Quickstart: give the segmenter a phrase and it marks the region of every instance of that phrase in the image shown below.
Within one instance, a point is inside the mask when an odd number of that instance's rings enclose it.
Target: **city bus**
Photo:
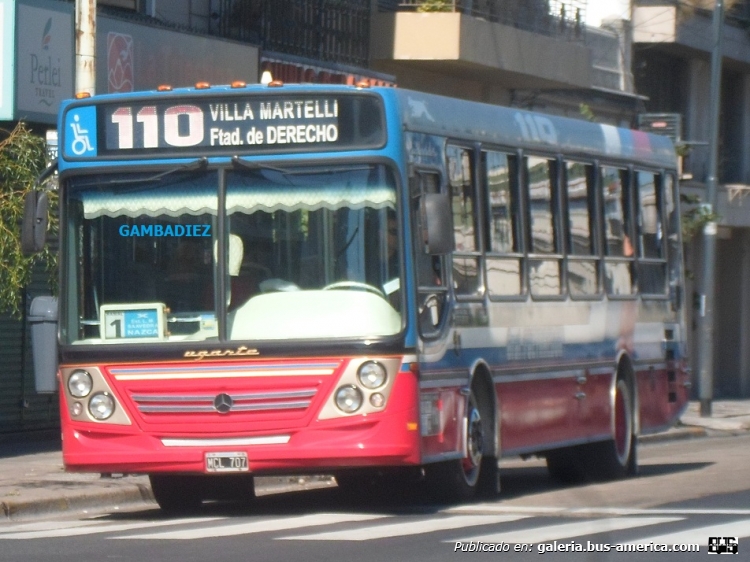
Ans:
[[[422,487],[455,501],[498,492],[500,458],[533,456],[546,459],[551,476],[562,479],[615,479],[636,473],[638,437],[670,428],[687,405],[690,383],[687,368],[677,162],[670,138],[607,125],[394,88],[335,85],[285,84],[275,80],[267,85],[211,85],[79,98],[60,105],[58,154],[60,279],[57,341],[44,348],[56,353],[64,464],[68,471],[148,474],[156,501],[165,510],[192,508],[223,495],[252,499],[254,476],[311,473],[334,474],[341,489],[358,490],[379,477],[389,487],[414,477]],[[43,220],[30,227],[37,250]]]

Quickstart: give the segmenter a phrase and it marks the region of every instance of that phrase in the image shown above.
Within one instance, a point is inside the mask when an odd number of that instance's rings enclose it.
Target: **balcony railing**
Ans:
[[[210,15],[209,32],[214,35],[257,44],[264,50],[367,68],[369,64],[370,0],[210,0]]]
[[[378,10],[383,11],[457,12],[531,32],[572,41],[585,41],[585,15],[587,0],[378,0]]]

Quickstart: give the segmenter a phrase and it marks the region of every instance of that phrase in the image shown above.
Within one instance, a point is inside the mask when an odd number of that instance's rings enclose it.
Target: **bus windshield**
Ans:
[[[84,176],[69,179],[66,200],[66,286],[61,331],[63,342],[97,344],[219,339],[218,307],[227,307],[226,339],[242,341],[387,336],[402,330],[401,260],[394,175],[388,167],[374,164],[272,168],[254,167],[214,170]],[[217,295],[221,270],[218,259],[219,237],[224,235],[226,295]],[[219,213],[224,214],[224,233],[218,232]]]

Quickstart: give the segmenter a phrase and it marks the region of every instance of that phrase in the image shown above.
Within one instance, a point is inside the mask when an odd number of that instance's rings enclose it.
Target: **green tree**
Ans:
[[[30,131],[25,124],[20,123],[11,131],[0,129],[0,313],[7,313],[20,318],[22,314],[21,307],[24,288],[30,283],[33,269],[36,263],[41,263],[50,275],[50,288],[56,292],[57,255],[47,248],[39,254],[32,256],[24,256],[21,250],[21,225],[26,194],[33,189],[35,181],[44,168],[46,151],[44,139]],[[54,236],[57,232],[57,192],[52,190],[49,194],[50,208],[50,226],[48,236]]]
[[[454,3],[450,0],[422,0],[417,7],[417,12],[451,12],[454,8]]]

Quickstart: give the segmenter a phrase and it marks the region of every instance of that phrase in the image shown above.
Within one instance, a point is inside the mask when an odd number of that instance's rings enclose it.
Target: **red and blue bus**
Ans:
[[[689,399],[676,150],[668,138],[606,125],[391,88],[273,83],[266,85],[236,84],[95,96],[63,102],[59,116],[60,279],[58,349],[64,464],[69,471],[149,474],[155,498],[164,509],[194,507],[228,489],[233,497],[253,496],[253,476],[307,472],[336,474],[340,486],[355,488],[375,472],[392,481],[417,472],[430,487],[458,499],[497,489],[499,458],[540,455],[556,478],[617,478],[636,472],[638,437],[671,427]]]

